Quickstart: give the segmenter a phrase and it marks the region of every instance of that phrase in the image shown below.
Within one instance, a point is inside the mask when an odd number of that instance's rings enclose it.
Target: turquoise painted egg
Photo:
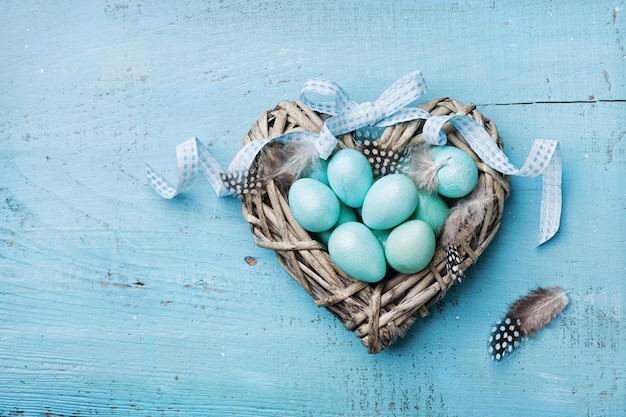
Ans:
[[[302,177],[312,178],[317,180],[321,182],[326,185],[329,185],[328,180],[327,174],[328,160],[323,159],[319,157],[317,161],[305,169],[302,175]]]
[[[331,234],[335,227],[347,222],[351,222],[358,221],[356,212],[354,208],[349,207],[344,204],[340,202],[340,211],[338,219],[335,225],[331,229],[324,231],[318,233],[318,237],[320,241],[327,245]]]
[[[387,265],[383,248],[379,240],[369,228],[359,222],[348,222],[340,225],[333,231],[329,239],[328,246],[328,251],[334,263],[347,274],[359,280],[372,283],[380,281],[385,277],[387,269]]]
[[[448,217],[449,207],[445,200],[437,194],[432,194],[426,191],[418,189],[418,203],[417,208],[411,217],[413,219],[422,220],[429,224],[435,233],[435,235],[439,235],[442,227]]]
[[[329,160],[327,170],[327,177],[330,186],[340,200],[349,207],[360,207],[363,203],[366,194],[373,182],[373,175],[371,166],[365,156],[357,150],[351,149],[342,149],[334,154]]]
[[[393,228],[411,216],[418,204],[418,191],[414,182],[408,177],[402,174],[391,174],[382,177],[375,182],[370,188],[364,200],[361,215],[364,224],[372,229],[382,230]]]
[[[433,257],[435,252],[436,242],[435,235],[432,229],[426,222],[419,220],[409,220],[394,228],[388,236],[385,248],[385,254],[388,264],[395,270],[401,273],[411,274],[422,270],[429,264]]]
[[[331,189],[326,185],[314,179],[308,178],[302,178],[295,181],[290,188],[288,195],[289,206],[293,216],[300,226],[306,230],[313,232],[321,232],[329,229],[334,226],[339,217],[340,209],[339,201]]]
[[[440,195],[450,198],[458,198],[463,197],[471,192],[477,184],[478,178],[478,171],[475,161],[464,151],[456,147],[450,146],[440,146],[431,148],[431,154],[434,162],[439,162],[448,159],[439,169],[436,174],[438,182],[437,191]]]
[[[387,239],[392,229],[380,230],[376,230],[372,229],[373,232],[379,240],[384,248],[386,247]]]

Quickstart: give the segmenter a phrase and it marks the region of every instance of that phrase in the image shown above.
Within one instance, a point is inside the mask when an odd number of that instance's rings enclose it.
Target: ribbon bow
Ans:
[[[411,120],[430,118],[429,113],[420,108],[410,107],[405,107],[416,100],[427,92],[425,82],[420,71],[414,71],[404,76],[398,80],[387,89],[373,102],[358,103],[350,99],[348,93],[339,85],[331,81],[319,79],[308,80],[303,87],[300,97],[304,104],[315,111],[333,116],[327,119],[320,133],[317,148],[321,157],[326,159],[333,151],[337,143],[337,136],[369,126],[374,127],[384,127]],[[330,97],[331,101],[317,101],[318,96]]]
[[[303,140],[313,141],[320,157],[327,159],[337,145],[337,136],[366,127],[384,127],[411,120],[422,119],[426,121],[423,130],[424,140],[433,145],[444,145],[447,140],[443,127],[446,122],[452,124],[484,163],[502,174],[533,177],[543,174],[543,184],[539,244],[544,243],[555,235],[559,228],[562,206],[561,184],[562,178],[562,166],[558,141],[539,139],[535,140],[526,161],[521,169],[516,168],[480,124],[470,117],[461,115],[434,116],[420,108],[406,107],[428,91],[420,71],[415,71],[404,76],[394,83],[373,102],[358,103],[352,100],[344,89],[332,81],[313,79],[306,82],[301,92],[301,101],[316,112],[332,115],[325,122],[319,134],[302,131],[296,131],[275,137],[252,141],[238,152],[227,170],[223,169],[204,145],[196,137],[177,145],[178,183],[175,188],[146,164],[146,174],[154,190],[163,197],[172,198],[189,186],[195,179],[199,170],[211,184],[218,196],[229,195],[222,179],[225,173],[233,173],[245,171],[249,168],[259,151],[270,142],[275,141],[285,144]],[[330,98],[330,101],[317,101],[319,96]]]

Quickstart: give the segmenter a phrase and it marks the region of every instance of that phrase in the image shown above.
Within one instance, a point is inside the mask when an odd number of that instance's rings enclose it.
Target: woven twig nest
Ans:
[[[426,269],[414,274],[398,274],[390,276],[375,284],[358,281],[345,274],[331,259],[324,245],[295,221],[289,209],[288,190],[280,187],[271,180],[266,184],[266,192],[242,195],[242,209],[245,220],[249,223],[256,245],[276,251],[279,262],[288,274],[305,289],[317,305],[325,307],[362,341],[370,353],[378,353],[405,335],[417,317],[428,316],[428,308],[443,297],[454,282],[447,276],[444,250],[438,242],[434,257]],[[474,230],[467,230],[467,239],[460,244],[461,266],[465,270],[475,263],[494,237],[501,222],[504,202],[509,193],[508,177],[498,173],[482,162],[453,127],[445,125],[449,145],[463,149],[476,161],[479,173],[478,187],[483,187],[490,198],[484,219]],[[313,111],[300,102],[281,102],[273,110],[263,113],[244,139],[244,145],[252,141],[275,136],[295,130],[304,130],[315,133],[320,131],[327,116]],[[454,99],[442,98],[420,106],[433,115],[468,115],[481,124],[500,148],[502,144],[494,123],[482,115],[472,104],[464,105]],[[395,151],[401,150],[404,146],[422,141],[423,120],[399,123],[385,129],[379,140],[380,144]],[[352,132],[341,136],[336,150],[344,148],[361,149]],[[281,144],[273,143],[264,148],[261,154],[274,151]],[[262,172],[258,164],[263,158],[257,157],[251,169]]]

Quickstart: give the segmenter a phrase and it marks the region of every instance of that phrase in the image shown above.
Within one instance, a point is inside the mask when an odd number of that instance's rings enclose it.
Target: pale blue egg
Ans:
[[[343,149],[338,151],[330,158],[327,169],[327,177],[330,186],[340,200],[349,207],[360,207],[363,203],[366,194],[373,182],[373,175],[371,166],[365,156],[357,150],[351,149]]]
[[[411,216],[418,204],[418,191],[414,182],[409,178],[402,174],[392,174],[380,178],[371,186],[364,200],[361,214],[364,224],[373,229],[381,230],[393,228]]]
[[[383,248],[379,240],[369,228],[359,222],[348,222],[340,225],[332,232],[328,244],[328,250],[331,257],[337,266],[350,276],[359,280],[372,283],[380,281],[385,277],[387,269],[387,265]]]
[[[384,248],[386,247],[387,238],[392,230],[393,229],[379,230],[372,229],[373,232],[379,240]]]
[[[448,159],[436,173],[438,182],[437,191],[440,195],[450,198],[460,198],[470,193],[476,185],[478,180],[478,172],[476,164],[472,157],[464,151],[456,147],[450,146],[440,146],[431,148],[432,159],[436,163]]]
[[[432,194],[426,191],[418,189],[418,203],[417,208],[410,218],[415,219],[422,220],[429,224],[437,236],[441,231],[441,229],[448,216],[449,208],[445,200],[437,194]]]
[[[319,240],[325,244],[327,244],[331,234],[335,227],[347,222],[353,222],[358,220],[357,215],[354,208],[349,207],[344,204],[340,202],[340,211],[338,219],[335,225],[331,229],[324,231],[318,233]]]
[[[329,229],[334,226],[338,219],[340,211],[340,205],[338,199],[330,188],[319,181],[309,178],[301,178],[294,182],[289,190],[288,199],[289,205],[293,216],[300,226],[306,230],[313,232],[321,232]]]
[[[328,160],[318,158],[318,160],[306,169],[304,171],[302,176],[304,177],[311,178],[315,179],[325,184],[325,185],[329,185],[328,180],[327,174]]]
[[[402,273],[412,274],[422,270],[429,264],[435,254],[436,240],[435,235],[432,229],[426,222],[419,220],[408,220],[392,230],[387,239],[385,250],[385,254],[388,264],[395,270]]]

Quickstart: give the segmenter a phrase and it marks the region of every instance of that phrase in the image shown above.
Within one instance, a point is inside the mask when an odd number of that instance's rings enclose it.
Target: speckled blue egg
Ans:
[[[445,200],[437,194],[432,194],[426,191],[418,189],[418,203],[417,208],[410,218],[415,219],[422,220],[429,224],[435,233],[435,235],[439,235],[442,227],[448,217],[449,207]]]
[[[365,156],[357,150],[351,149],[343,149],[338,151],[330,158],[327,169],[327,176],[330,187],[335,193],[339,200],[350,207],[360,207],[363,203],[364,198],[373,182],[373,175],[371,166]]]
[[[313,232],[321,232],[329,229],[334,226],[338,219],[340,211],[340,205],[338,199],[330,188],[319,181],[309,178],[301,178],[294,182],[289,190],[288,199],[289,205],[293,216],[300,226],[306,230]]]
[[[464,151],[458,148],[451,146],[440,146],[431,148],[431,154],[434,162],[439,162],[448,159],[438,171],[436,175],[438,181],[437,192],[444,197],[453,198],[458,198],[463,197],[472,191],[476,185],[478,180],[478,171],[475,161]]]
[[[340,202],[340,211],[338,219],[335,225],[329,230],[323,231],[318,233],[318,239],[325,244],[327,244],[331,234],[335,227],[347,222],[351,222],[358,221],[356,212],[354,208],[349,207],[344,204]]]
[[[359,280],[372,283],[382,280],[386,274],[387,266],[383,247],[378,239],[371,230],[359,222],[348,222],[338,226],[331,234],[328,244],[328,250],[331,257],[335,264],[347,274]]]
[[[387,239],[385,250],[385,254],[387,261],[392,268],[398,272],[408,274],[415,273],[425,268],[431,261],[435,253],[436,241],[435,235],[432,229],[426,222],[419,220],[408,220],[392,230]]]
[[[371,186],[364,200],[361,215],[364,224],[373,229],[381,230],[393,228],[408,218],[416,209],[418,202],[418,191],[414,182],[409,178],[402,174],[391,174],[380,178]]]

